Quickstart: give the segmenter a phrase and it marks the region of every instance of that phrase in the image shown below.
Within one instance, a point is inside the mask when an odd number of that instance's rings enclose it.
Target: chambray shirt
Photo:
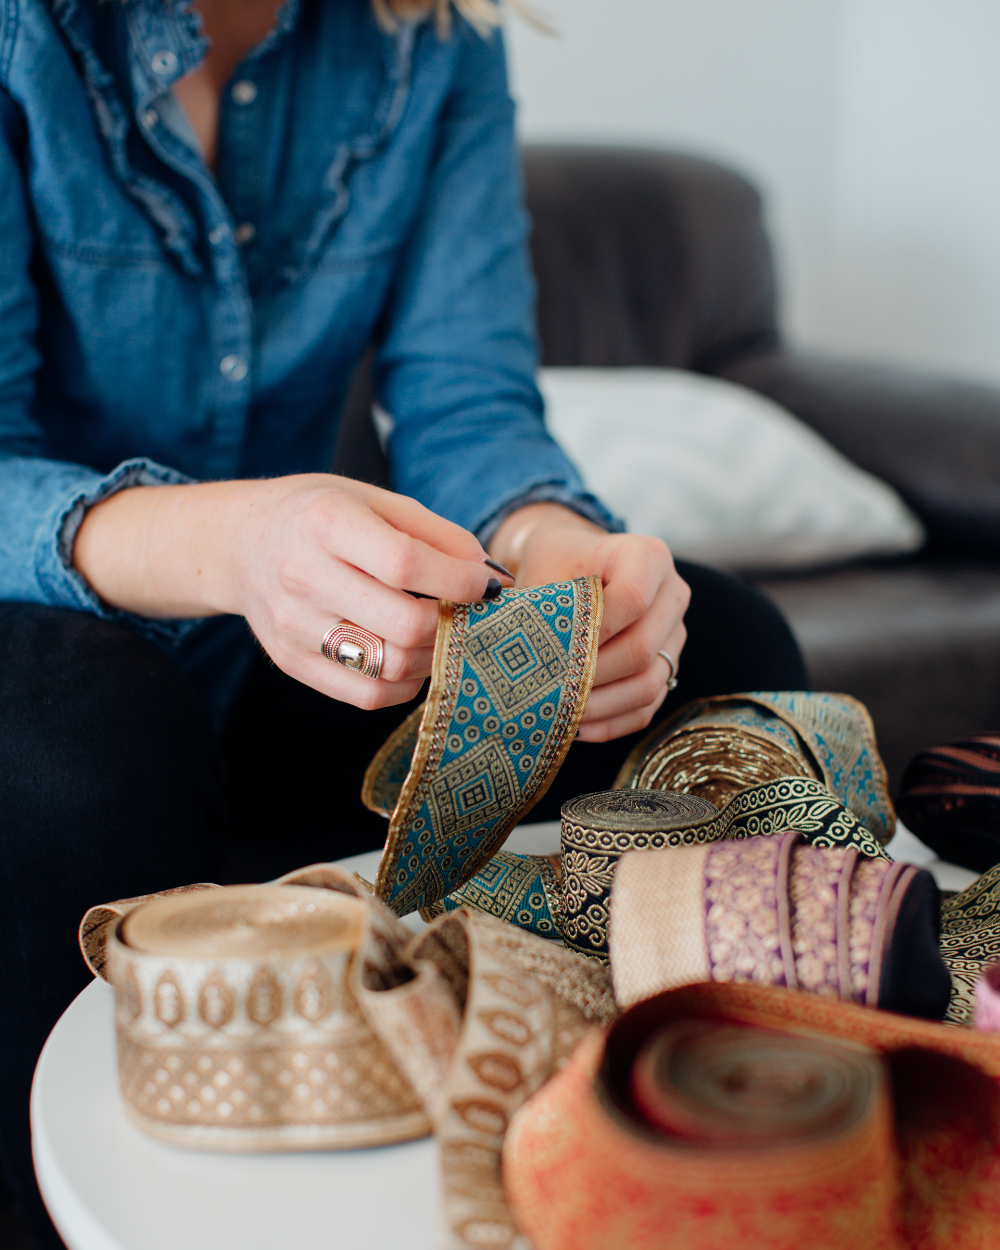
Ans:
[[[620,527],[590,495],[544,427],[538,390],[526,230],[501,36],[482,38],[458,17],[446,40],[427,22],[407,22],[391,35],[377,27],[368,0],[288,0],[269,35],[240,64],[222,95],[217,174],[210,173],[169,86],[201,61],[206,46],[197,18],[178,0],[0,0],[0,596],[127,618],[104,605],[72,567],[72,543],[86,508],[125,486],[321,471],[328,466],[350,373],[369,342],[378,342],[375,377],[379,402],[395,421],[389,445],[392,487],[484,537],[514,503],[555,498],[610,528]],[[221,718],[254,645],[242,621],[162,622],[126,618],[174,654]]]

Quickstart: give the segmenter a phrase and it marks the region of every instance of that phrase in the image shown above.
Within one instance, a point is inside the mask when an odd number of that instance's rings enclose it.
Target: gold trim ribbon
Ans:
[[[569,947],[589,956],[607,958],[608,909],[613,876],[620,859],[630,851],[658,850],[798,832],[806,843],[824,849],[853,848],[863,857],[886,861],[885,850],[850,810],[843,806],[823,783],[808,777],[791,776],[746,788],[731,797],[720,812],[704,798],[660,790],[616,790],[578,797],[562,806],[561,857],[539,857],[502,852],[462,887],[420,914],[428,920],[458,906],[472,906],[545,936],[561,935]]]
[[[746,692],[704,699],[688,704],[656,728],[634,749],[616,779],[615,788],[660,789],[697,794],[722,807],[733,794],[755,785],[788,776],[810,777],[822,783],[884,847],[895,833],[895,815],[888,791],[887,776],[877,749],[873,724],[865,706],[848,695],[811,691]]]

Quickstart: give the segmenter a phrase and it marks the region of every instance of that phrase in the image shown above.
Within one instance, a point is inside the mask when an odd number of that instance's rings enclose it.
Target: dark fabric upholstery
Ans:
[[[1000,724],[1000,569],[993,561],[1000,553],[1000,389],[869,364],[792,353],[780,347],[770,253],[757,192],[741,175],[710,162],[672,153],[599,148],[528,148],[525,153],[527,200],[536,225],[532,248],[539,285],[539,320],[544,362],[551,365],[670,366],[716,374],[769,396],[803,419],[848,457],[895,486],[926,525],[934,556],[858,569],[823,571],[767,583],[762,587],[782,609],[801,643],[814,687],[853,693],[870,707],[894,788],[910,755],[925,746]]]

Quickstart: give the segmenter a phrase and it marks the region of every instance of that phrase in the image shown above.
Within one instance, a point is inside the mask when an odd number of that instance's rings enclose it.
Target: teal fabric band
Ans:
[[[400,916],[434,904],[485,868],[515,826],[546,791],[575,736],[592,687],[602,610],[601,586],[598,578],[582,578],[547,586],[505,589],[496,600],[471,604],[442,603],[430,690],[423,708],[408,719],[378,753],[366,776],[362,797],[373,809],[392,812],[389,832],[376,883],[376,894]]]

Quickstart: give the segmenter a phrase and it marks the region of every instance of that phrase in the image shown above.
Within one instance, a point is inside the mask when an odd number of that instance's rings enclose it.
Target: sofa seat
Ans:
[[[875,723],[879,747],[888,768],[894,794],[907,761],[921,748],[1000,726],[1000,579],[996,565],[923,558],[918,560],[767,579],[756,583],[785,613],[805,654],[813,688],[847,692],[866,703]]]

